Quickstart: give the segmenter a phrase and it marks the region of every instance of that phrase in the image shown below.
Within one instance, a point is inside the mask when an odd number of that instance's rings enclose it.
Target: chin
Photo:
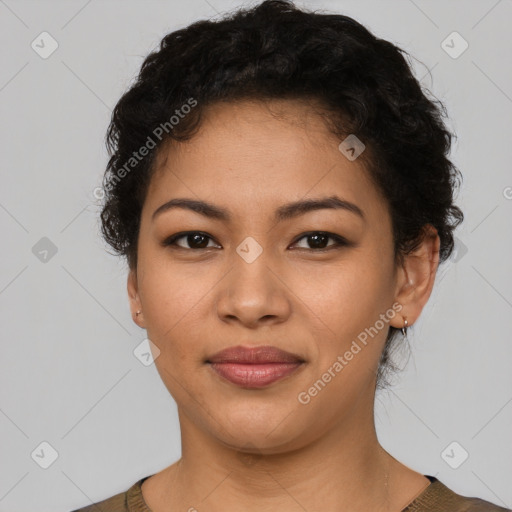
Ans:
[[[261,451],[271,453],[279,453],[297,444],[297,440],[306,438],[307,427],[294,415],[289,406],[287,408],[266,406],[255,407],[248,404],[244,407],[235,407],[229,410],[223,409],[221,413],[215,416],[219,421],[211,423],[212,433],[221,442],[235,449],[257,453]],[[310,430],[315,428],[310,424]]]

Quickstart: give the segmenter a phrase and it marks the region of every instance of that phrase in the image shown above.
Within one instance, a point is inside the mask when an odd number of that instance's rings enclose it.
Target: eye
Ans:
[[[316,252],[323,252],[345,246],[351,245],[346,239],[338,235],[332,233],[320,231],[304,233],[302,236],[295,241],[293,245],[297,245],[299,241],[306,239],[308,244],[313,247],[299,247],[299,249],[304,249]],[[205,233],[196,231],[186,232],[177,233],[169,237],[162,242],[162,246],[166,247],[171,246],[178,249],[193,250],[197,250],[208,249],[214,247],[208,244],[214,239]],[[184,246],[177,242],[183,239],[187,245]],[[334,240],[333,244],[327,244],[329,239]]]
[[[347,240],[340,236],[332,233],[319,231],[307,233],[301,236],[294,244],[296,244],[301,240],[306,239],[308,244],[309,243],[313,248],[305,247],[300,247],[311,250],[315,252],[321,252],[326,251],[344,246],[349,246],[350,244]],[[327,245],[327,241],[330,239],[334,240],[334,243]]]
[[[208,242],[213,240],[210,236],[201,232],[196,231],[192,232],[188,232],[178,233],[171,236],[162,242],[163,247],[174,246],[180,249],[195,249],[197,250],[210,248],[213,246],[208,246]],[[177,243],[177,241],[185,238],[185,242],[189,244],[189,246],[185,247]]]

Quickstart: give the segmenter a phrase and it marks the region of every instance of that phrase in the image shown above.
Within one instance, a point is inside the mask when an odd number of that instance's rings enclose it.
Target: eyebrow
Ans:
[[[309,212],[324,209],[331,209],[344,210],[355,214],[365,220],[364,212],[355,204],[334,195],[329,197],[323,198],[302,200],[283,205],[276,210],[275,215],[275,221],[282,221],[303,215]],[[227,222],[231,221],[232,217],[228,210],[210,203],[200,200],[194,200],[186,198],[175,198],[163,204],[155,210],[152,216],[152,220],[162,213],[174,208],[180,208],[190,210],[209,218]]]

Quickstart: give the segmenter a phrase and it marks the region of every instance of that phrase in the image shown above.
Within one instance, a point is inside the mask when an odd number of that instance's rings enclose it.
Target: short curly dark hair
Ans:
[[[117,254],[125,256],[131,269],[135,269],[137,262],[137,243],[141,212],[159,148],[171,140],[183,141],[190,139],[199,127],[203,111],[209,104],[247,99],[297,99],[319,101],[328,113],[331,131],[341,137],[354,133],[367,145],[364,162],[371,178],[387,200],[392,221],[396,262],[421,243],[425,225],[434,225],[440,237],[440,263],[451,255],[454,245],[453,230],[463,221],[463,212],[453,203],[454,189],[460,174],[448,157],[454,135],[445,127],[446,108],[428,91],[424,91],[414,76],[406,59],[409,54],[388,41],[378,38],[354,19],[341,14],[325,14],[298,9],[290,0],[267,0],[249,9],[239,9],[217,21],[202,20],[166,35],[157,50],[147,56],[134,83],[115,105],[105,141],[110,155],[103,182],[104,200],[101,218],[103,236]],[[399,330],[391,326],[378,369],[377,387],[384,387],[385,375],[397,369],[390,357],[391,342]]]

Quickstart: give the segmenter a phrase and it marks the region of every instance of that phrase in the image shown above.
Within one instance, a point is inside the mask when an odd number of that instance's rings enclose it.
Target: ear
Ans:
[[[394,328],[404,328],[406,318],[409,326],[413,325],[420,315],[431,294],[434,285],[439,259],[440,238],[436,229],[432,225],[428,224],[424,226],[423,239],[420,246],[413,252],[405,256],[402,264],[397,272],[397,287],[394,300],[402,305],[403,309],[390,323]]]
[[[127,288],[130,304],[130,308],[132,316],[133,321],[141,328],[145,328],[143,317],[143,311],[141,302],[140,297],[138,291],[138,279],[136,270],[133,269],[129,271],[127,282]],[[142,312],[137,315],[138,311]]]

